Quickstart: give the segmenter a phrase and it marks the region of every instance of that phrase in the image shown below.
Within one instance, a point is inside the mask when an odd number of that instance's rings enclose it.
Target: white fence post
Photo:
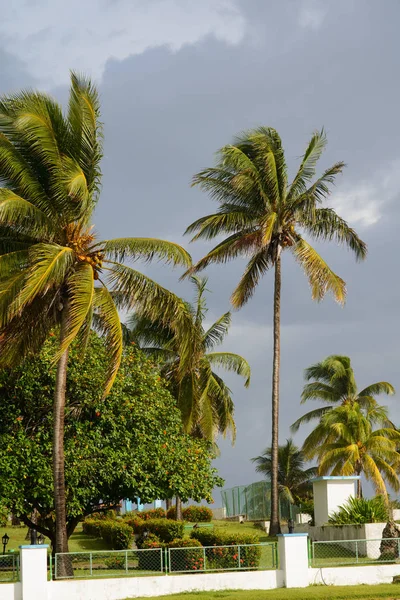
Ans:
[[[308,558],[308,533],[294,533],[292,534],[282,534],[278,535],[278,545],[280,569],[283,570],[284,585],[288,588],[301,587],[307,587],[309,583]]]
[[[22,588],[22,600],[47,600],[48,596],[47,573],[47,555],[48,545],[21,545],[20,550],[21,588]]]

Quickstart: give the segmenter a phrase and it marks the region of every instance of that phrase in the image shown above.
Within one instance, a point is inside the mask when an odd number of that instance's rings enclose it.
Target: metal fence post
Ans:
[[[355,540],[356,548],[356,561],[357,565],[359,561],[358,558],[358,542],[359,541]]]
[[[128,573],[128,550],[126,550],[125,555],[125,571],[127,575]]]
[[[238,566],[239,570],[241,568],[240,557],[240,545],[238,545]]]
[[[55,579],[57,579],[57,565],[58,559],[58,555],[56,552],[55,557]]]
[[[52,569],[52,553],[50,553],[49,558],[49,578],[51,582],[53,578]],[[17,568],[18,570],[18,567]]]
[[[93,568],[92,561],[92,552],[90,552],[89,557],[90,572],[90,576],[92,576],[93,572],[92,566]]]
[[[205,572],[207,570],[206,565],[206,549],[203,545],[203,568]]]

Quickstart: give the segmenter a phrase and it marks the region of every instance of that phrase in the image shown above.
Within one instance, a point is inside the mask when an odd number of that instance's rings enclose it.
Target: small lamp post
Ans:
[[[6,547],[8,543],[10,538],[9,537],[6,532],[2,537],[3,551],[3,556],[5,553]]]
[[[288,521],[288,528],[289,534],[293,534],[294,532],[294,521],[291,517]]]

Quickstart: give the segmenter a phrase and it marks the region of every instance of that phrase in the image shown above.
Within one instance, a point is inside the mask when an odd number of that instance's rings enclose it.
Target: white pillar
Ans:
[[[309,585],[308,558],[308,533],[294,533],[292,534],[282,534],[278,535],[278,545],[280,569],[283,570],[284,586],[288,588],[306,587]]]
[[[323,476],[310,480],[313,484],[314,510],[314,520],[316,526],[321,526],[327,524],[330,516],[335,512],[352,497],[356,495],[355,483],[361,478],[358,476]]]
[[[20,559],[22,596],[22,600],[47,600],[47,553],[48,545],[24,545],[20,547]]]

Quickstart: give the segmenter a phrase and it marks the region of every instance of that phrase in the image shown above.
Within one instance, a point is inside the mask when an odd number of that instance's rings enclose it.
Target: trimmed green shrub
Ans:
[[[157,519],[166,518],[166,512],[163,508],[159,507],[161,508],[151,509],[138,513],[137,516],[146,521],[152,519]]]
[[[113,557],[106,558],[104,561],[105,565],[110,569],[121,570],[125,570],[125,556],[111,556]]]
[[[4,505],[0,504],[0,526],[3,527],[7,526],[8,524],[8,516],[10,512]]]
[[[142,536],[136,542],[139,549],[144,550],[143,552],[138,552],[138,569],[144,571],[152,571],[161,572],[162,568],[162,552],[150,551],[152,550],[164,548],[164,543],[155,534],[149,533],[146,537]]]
[[[174,521],[166,519],[154,519],[152,520],[144,521],[142,526],[138,527],[138,531],[141,535],[145,530],[158,536],[162,542],[168,543],[177,538],[182,538],[184,530],[184,521]]]
[[[387,522],[389,518],[388,506],[385,500],[382,496],[376,496],[373,498],[355,498],[351,497],[344,505],[339,507],[339,510],[331,515],[328,522],[334,525],[361,524],[370,523]]]
[[[190,534],[190,537],[199,541],[203,546],[207,546],[222,545],[221,538],[221,534],[217,532],[215,528],[211,529],[204,529],[201,528],[197,529],[193,529]]]
[[[131,547],[133,536],[133,529],[126,523],[122,520],[110,519],[86,519],[83,523],[83,531],[88,535],[96,537],[101,537],[110,548],[110,549],[117,550],[129,549]]]
[[[197,506],[193,505],[183,509],[182,514],[185,521],[196,523],[199,522],[211,522],[213,517],[212,510],[206,507],[202,506]]]
[[[175,549],[169,554],[170,558],[170,568],[171,572],[188,571],[200,571],[204,569],[204,552],[201,543],[195,539],[179,538],[174,540],[167,545],[168,548]]]
[[[166,546],[160,539],[157,535],[150,533],[146,536],[142,536],[139,537],[136,543],[139,549],[147,549],[162,548]]]

